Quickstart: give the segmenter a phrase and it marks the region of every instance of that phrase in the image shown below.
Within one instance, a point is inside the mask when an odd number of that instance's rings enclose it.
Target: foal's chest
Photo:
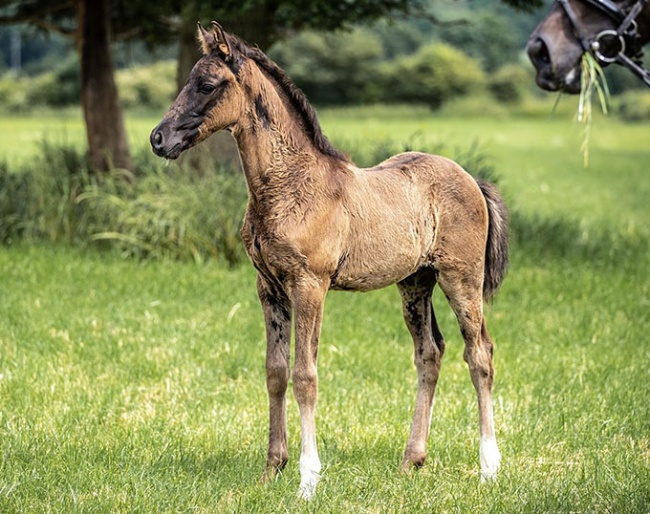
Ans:
[[[251,222],[247,214],[241,232],[246,252],[255,268],[266,281],[284,285],[287,278],[305,267],[305,259],[287,240],[268,230],[261,229]]]

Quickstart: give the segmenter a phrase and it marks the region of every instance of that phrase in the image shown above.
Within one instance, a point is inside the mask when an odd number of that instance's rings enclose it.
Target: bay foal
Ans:
[[[496,292],[507,268],[507,220],[504,206],[494,186],[475,180],[458,165],[446,158],[414,152],[401,153],[370,169],[359,169],[324,137],[312,107],[276,64],[269,60],[259,49],[249,47],[214,23],[210,32],[199,26],[198,35],[204,54],[193,69],[185,86],[150,137],[155,154],[172,159],[218,130],[230,131],[237,142],[250,197],[241,233],[247,253],[258,272],[257,287],[265,319],[267,344],[266,368],[270,415],[269,440],[265,477],[271,478],[287,463],[286,396],[290,375],[290,342],[293,319],[295,334],[295,363],[292,376],[294,393],[301,417],[300,495],[308,499],[314,495],[321,471],[315,424],[317,393],[317,356],[324,300],[328,290],[370,291],[396,283],[402,298],[404,319],[414,341],[418,384],[413,420],[401,468],[423,465],[431,418],[433,399],[445,345],[434,315],[431,298],[434,285],[440,285],[457,317],[465,344],[464,356],[478,397],[481,477],[494,479],[501,460],[495,437],[491,392],[493,381],[492,344],[483,319],[482,302]]]

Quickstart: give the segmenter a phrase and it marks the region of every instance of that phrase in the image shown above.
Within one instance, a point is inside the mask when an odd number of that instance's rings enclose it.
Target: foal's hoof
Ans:
[[[267,465],[261,477],[260,476],[260,481],[264,483],[268,483],[273,481],[277,479],[278,475],[280,474],[282,470],[285,466],[287,461],[283,460],[276,464],[267,464]]]
[[[314,498],[316,491],[317,485],[320,480],[321,476],[318,472],[311,471],[305,476],[301,480],[298,492],[298,497],[306,501],[309,501]]]
[[[400,465],[399,469],[401,473],[410,474],[414,469],[416,470],[422,468],[424,465],[426,456],[422,456],[417,458],[404,457]]]
[[[267,468],[263,473],[260,478],[260,482],[263,483],[269,483],[275,480],[276,479],[279,472],[276,468],[271,469]]]

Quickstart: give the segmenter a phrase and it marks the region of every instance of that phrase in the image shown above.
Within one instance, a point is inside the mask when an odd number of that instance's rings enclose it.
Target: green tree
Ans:
[[[386,66],[384,74],[385,90],[389,100],[425,103],[434,109],[438,108],[446,101],[456,96],[461,96],[485,84],[485,76],[478,62],[468,56],[462,52],[446,44],[437,43],[421,47],[415,54],[397,59]]]

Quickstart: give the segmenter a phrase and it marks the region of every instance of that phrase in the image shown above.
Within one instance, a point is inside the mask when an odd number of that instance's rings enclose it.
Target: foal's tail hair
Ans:
[[[477,180],[478,185],[486,200],[489,218],[488,233],[485,258],[485,266],[483,288],[483,296],[485,300],[491,299],[496,293],[504,279],[509,264],[508,247],[508,213],[504,202],[497,188],[494,184],[481,180]]]

